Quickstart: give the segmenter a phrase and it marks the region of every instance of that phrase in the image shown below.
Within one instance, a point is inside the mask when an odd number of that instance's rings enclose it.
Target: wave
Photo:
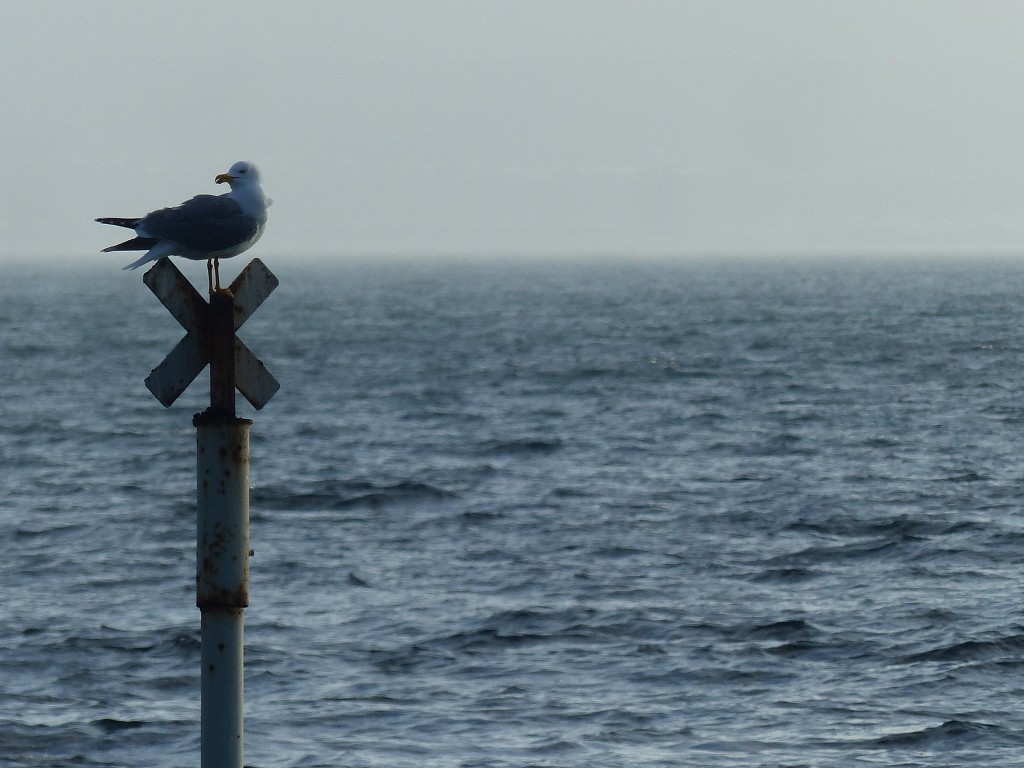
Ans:
[[[375,650],[370,653],[372,663],[385,672],[404,672],[425,667],[444,666],[455,662],[462,656],[476,656],[545,643],[590,640],[596,632],[592,622],[595,610],[582,608],[549,611],[515,610],[496,613],[480,622],[478,626],[443,635],[421,639],[389,650]]]
[[[477,450],[486,455],[529,455],[548,454],[563,448],[563,442],[558,439],[530,438],[507,440],[495,440],[482,442]]]
[[[887,749],[898,748],[918,749],[923,747],[940,748],[949,748],[981,741],[989,745],[994,740],[1012,741],[1019,744],[1022,740],[1022,736],[998,725],[961,719],[951,719],[939,725],[910,731],[888,734],[868,741],[862,746]]]
[[[970,640],[958,642],[903,656],[900,660],[904,663],[939,662],[961,661],[966,662],[989,661],[1001,658],[1010,657],[1016,661],[1024,651],[1024,634],[1014,634],[1006,637],[983,640]]]
[[[313,483],[306,491],[296,491],[281,485],[260,486],[252,489],[249,502],[254,506],[288,511],[317,510],[341,510],[360,506],[379,507],[395,504],[405,504],[419,502],[433,502],[454,497],[454,492],[432,485],[416,481],[403,481],[389,485],[366,482],[326,480]]]

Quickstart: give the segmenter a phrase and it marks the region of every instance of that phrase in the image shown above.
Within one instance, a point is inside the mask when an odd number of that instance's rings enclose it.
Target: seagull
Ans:
[[[247,250],[262,236],[267,220],[267,209],[271,202],[265,195],[260,184],[260,173],[254,164],[242,160],[231,166],[228,172],[217,175],[214,182],[229,184],[230,192],[220,195],[200,194],[176,206],[153,211],[140,218],[97,218],[97,222],[133,229],[137,237],[102,250],[104,252],[134,250],[147,250],[146,254],[123,269],[134,269],[149,262],[173,255],[195,260],[207,260],[210,293],[220,292],[219,259],[232,257]]]

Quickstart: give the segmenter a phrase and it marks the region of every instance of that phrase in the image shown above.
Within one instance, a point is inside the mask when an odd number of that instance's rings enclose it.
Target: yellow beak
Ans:
[[[215,182],[219,184],[220,183],[229,182],[234,180],[238,177],[233,176],[228,173],[220,173],[215,178]]]

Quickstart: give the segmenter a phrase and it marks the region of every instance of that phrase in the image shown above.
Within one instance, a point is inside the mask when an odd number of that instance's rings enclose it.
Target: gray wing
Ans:
[[[231,248],[252,238],[259,228],[259,224],[254,218],[244,215],[236,202],[225,195],[199,195],[175,207],[161,209],[148,214],[139,222],[138,231],[148,237],[170,240],[200,252],[214,252]]]

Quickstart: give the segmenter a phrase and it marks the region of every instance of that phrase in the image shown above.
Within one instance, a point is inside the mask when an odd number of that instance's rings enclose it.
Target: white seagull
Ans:
[[[220,291],[219,259],[232,257],[247,250],[262,236],[267,220],[267,207],[271,204],[261,188],[259,170],[252,163],[241,161],[231,166],[228,172],[215,176],[216,183],[227,182],[231,188],[230,192],[220,195],[199,194],[177,206],[153,211],[140,218],[97,218],[97,222],[134,229],[137,237],[104,249],[103,252],[130,250],[147,250],[146,254],[123,269],[132,269],[167,256],[179,256],[194,260],[207,260],[211,294]],[[213,278],[216,272],[216,288]]]

